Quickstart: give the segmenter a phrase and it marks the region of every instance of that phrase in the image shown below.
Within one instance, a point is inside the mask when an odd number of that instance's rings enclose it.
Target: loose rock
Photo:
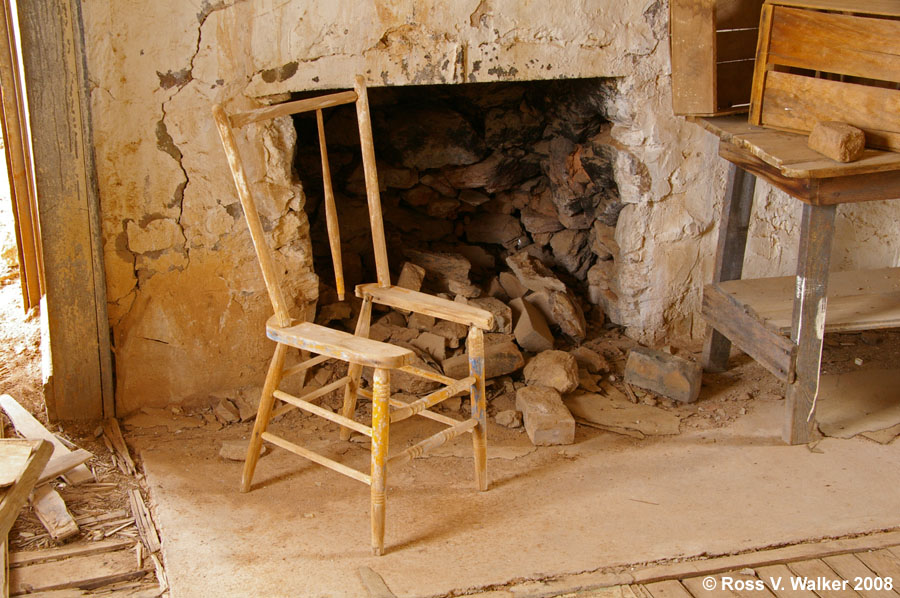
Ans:
[[[559,393],[551,388],[536,386],[527,386],[518,390],[516,396],[516,407],[522,414],[526,431],[533,444],[539,446],[571,444],[574,442],[575,420],[563,402]]]
[[[699,364],[670,354],[641,347],[631,350],[626,364],[625,375],[625,382],[646,389],[663,396],[683,402],[694,402],[700,393],[702,369]]]
[[[495,419],[496,423],[508,428],[518,428],[522,426],[522,412],[515,410],[504,410],[496,414]]]
[[[485,377],[489,379],[509,374],[519,370],[524,364],[524,357],[515,343],[508,341],[489,344],[486,339],[485,346]],[[469,371],[468,357],[466,353],[461,354],[444,360],[442,364],[445,375],[457,379],[467,376]]]
[[[547,350],[538,354],[527,363],[524,370],[525,381],[530,386],[540,386],[553,388],[561,393],[567,393],[577,389],[579,382],[578,368],[576,358],[567,352],[555,350]]]
[[[514,334],[518,344],[527,351],[538,353],[553,348],[554,340],[546,321],[540,311],[530,303],[521,298],[511,300],[510,305],[514,313],[518,312],[518,319],[514,327]]]

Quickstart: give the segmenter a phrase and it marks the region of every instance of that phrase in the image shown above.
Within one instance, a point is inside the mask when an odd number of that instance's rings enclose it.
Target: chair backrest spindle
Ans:
[[[323,114],[321,109],[316,109],[316,116],[322,167],[326,222],[334,272],[336,289],[339,301],[343,301],[345,297],[345,289],[343,273],[339,226],[334,196],[326,143]]]
[[[391,285],[381,207],[370,113],[364,76],[356,76],[354,88],[358,97],[356,103],[361,146],[371,230],[376,266],[377,281],[380,286],[387,287]]]
[[[265,237],[253,195],[245,172],[229,118],[221,105],[215,104],[212,109],[213,114],[224,148],[251,236],[271,303],[281,326],[290,326],[289,312],[281,288],[281,281]]]

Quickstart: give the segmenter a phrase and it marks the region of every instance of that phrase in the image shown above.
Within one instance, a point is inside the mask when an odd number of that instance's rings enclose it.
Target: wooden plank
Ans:
[[[153,570],[148,568],[136,569],[134,555],[131,550],[120,550],[112,552],[108,552],[13,568],[10,577],[12,595],[32,592],[58,590],[73,588],[92,589],[120,581],[138,579]]]
[[[900,17],[900,7],[895,0],[866,0],[866,2],[849,2],[845,0],[770,0],[771,4],[819,10],[830,10],[859,14]]]
[[[310,450],[268,432],[261,433],[262,439],[291,452],[357,480],[369,485],[371,481],[370,476],[331,459],[323,456]]]
[[[79,528],[73,517],[59,493],[49,485],[45,484],[34,489],[31,501],[35,514],[53,540],[62,541],[79,534]]]
[[[239,128],[251,123],[306,112],[352,103],[358,99],[355,91],[345,91],[326,95],[267,106],[231,115],[230,122],[232,127]]]
[[[5,443],[30,443],[32,447],[32,452],[30,456],[22,466],[18,478],[11,486],[0,493],[0,538],[5,538],[16,519],[22,506],[24,505],[52,451],[52,447],[48,442],[41,440],[22,441],[17,439],[5,439],[0,442]]]
[[[142,541],[148,552],[152,554],[160,550],[161,544],[159,536],[151,515],[138,489],[131,489],[128,493],[131,508],[135,523]]]
[[[853,84],[773,71],[767,74],[762,106],[761,124],[793,132],[809,133],[816,122],[834,120],[848,123],[861,129],[866,133],[867,146],[900,152],[900,91]]]
[[[650,593],[653,598],[691,598],[691,594],[684,587],[679,581],[673,580],[649,583],[644,586]]]
[[[751,307],[737,301],[717,284],[709,284],[704,289],[701,314],[711,326],[780,379],[788,382],[793,379],[795,346],[791,341],[766,325],[765,321],[753,311]]]
[[[844,555],[837,555],[823,558],[823,561],[833,570],[845,580],[849,580],[858,593],[864,598],[898,598],[899,594],[891,590],[885,590],[883,587],[879,589],[870,589],[866,590],[863,583],[856,583],[858,577],[861,581],[867,578],[873,578],[876,574],[863,563],[859,558],[852,554],[846,554]],[[895,577],[896,583],[900,583],[900,577]]]
[[[856,555],[867,567],[876,573],[879,577],[891,577],[894,583],[894,587],[897,588],[900,581],[900,559],[898,559],[892,550],[881,549],[868,552],[861,552]]]
[[[809,442],[815,423],[815,410],[819,387],[822,348],[824,339],[829,269],[836,211],[836,206],[815,206],[803,204],[801,220],[800,245],[797,263],[797,285],[792,314],[791,339],[797,346],[795,362],[795,380],[788,386],[785,403],[786,415],[783,432],[783,439],[790,444],[801,444]]]
[[[0,487],[4,487],[12,485],[20,476],[28,461],[32,454],[34,447],[31,443],[9,443],[5,442],[0,444]]]
[[[14,567],[53,561],[78,556],[82,556],[125,549],[130,547],[134,544],[134,540],[102,540],[80,545],[29,551],[22,551],[10,553],[10,566]]]
[[[792,562],[788,563],[788,567],[796,576],[814,580],[818,578],[823,578],[830,581],[835,580],[839,580],[840,576],[829,567],[820,559],[807,560]],[[815,591],[821,598],[858,598],[860,595],[848,587],[847,589],[841,589],[817,587]]]
[[[778,598],[818,598],[814,592],[806,589],[794,588],[791,583],[791,578],[795,576],[785,564],[777,564],[761,567],[757,567],[756,570],[757,575]]]
[[[873,535],[801,544],[766,550],[760,550],[747,553],[651,566],[638,570],[614,573],[595,573],[579,575],[578,580],[583,587],[606,587],[637,583],[646,584],[660,581],[673,580],[739,570],[745,568],[756,568],[789,563],[793,561],[818,558],[839,554],[853,553],[863,550],[886,548],[900,546],[900,530]]]
[[[753,198],[755,190],[756,178],[733,164],[729,163],[728,180],[719,228],[713,276],[713,283],[741,278]],[[712,327],[707,336],[702,359],[703,367],[708,371],[726,371],[732,342]]]
[[[900,326],[900,268],[885,268],[873,270],[837,272],[831,273],[827,295],[828,301],[825,319],[825,332],[837,332],[889,328]],[[720,290],[728,294],[739,304],[748,305],[772,329],[784,335],[790,332],[793,299],[796,288],[796,276],[726,281],[719,285]]]
[[[724,142],[729,143],[749,152],[756,157],[779,170],[781,175],[790,178],[831,178],[900,170],[900,153],[868,148],[861,159],[850,163],[838,163],[823,156],[808,147],[807,135],[769,129],[749,124],[745,118],[735,117],[715,117],[713,118],[695,118],[691,120],[719,137]]]
[[[751,590],[739,589],[733,584],[729,588],[724,584],[722,578],[726,577],[744,582],[757,581],[757,577],[733,571],[722,573],[701,577],[692,577],[681,580],[684,587],[696,598],[774,598],[773,594],[767,589]],[[711,589],[707,588],[704,583],[707,577],[716,580],[715,588]]]
[[[364,566],[357,569],[357,572],[369,598],[396,598],[396,595],[389,589],[384,580],[380,575],[369,567]]]
[[[54,455],[63,455],[71,452],[57,437],[48,430],[10,395],[2,394],[0,398],[0,406],[7,415],[18,433],[26,438],[50,441]],[[73,486],[81,483],[94,480],[94,476],[88,468],[82,465],[74,468],[67,473],[65,477]]]
[[[377,304],[385,305],[459,323],[468,327],[473,325],[485,330],[491,330],[494,323],[493,313],[475,306],[460,303],[424,293],[396,286],[382,286],[372,283],[356,286],[356,295],[361,298],[369,297]]]
[[[39,485],[52,479],[63,475],[78,466],[83,464],[88,460],[94,456],[91,453],[83,449],[78,449],[75,451],[52,457],[46,465],[37,483]]]
[[[763,6],[761,13],[759,31],[755,61],[757,65],[755,69],[752,82],[751,99],[748,120],[751,125],[761,125],[761,112],[763,105],[763,90],[766,83],[768,72],[766,68],[769,44],[771,38],[770,33],[773,15],[773,6],[767,3]]]
[[[896,82],[900,81],[900,45],[896,42],[900,36],[900,21],[781,7],[775,9],[768,57],[769,63],[817,71]]]
[[[98,420],[114,408],[109,326],[99,213],[99,203],[90,116],[90,93],[87,77],[81,17],[81,3],[73,0],[34,0],[18,4],[18,12],[34,167],[46,288],[41,307],[49,332],[50,377],[45,385],[45,397],[50,420]]]
[[[721,143],[719,147],[719,155],[763,179],[796,199],[812,205],[827,205],[889,199],[896,199],[900,186],[900,170],[896,169],[888,172],[875,172],[871,174],[855,174],[851,176],[836,176],[828,178],[802,178],[785,176],[779,169],[765,162],[751,153],[731,143]]]
[[[713,114],[716,110],[716,41],[715,36],[716,0],[670,0],[670,48],[672,71],[672,101],[675,114]]]
[[[363,364],[367,366],[395,368],[408,364],[412,359],[413,354],[411,350],[332,329],[309,322],[305,322],[289,327],[273,327],[270,322],[267,326],[267,335],[270,339],[318,354],[328,355],[346,362]]]

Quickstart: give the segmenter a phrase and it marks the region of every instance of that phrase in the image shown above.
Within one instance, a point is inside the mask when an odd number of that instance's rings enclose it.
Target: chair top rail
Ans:
[[[317,97],[292,101],[258,108],[230,115],[230,123],[235,128],[239,128],[251,123],[278,117],[302,113],[356,102],[358,97],[357,91],[344,91]]]

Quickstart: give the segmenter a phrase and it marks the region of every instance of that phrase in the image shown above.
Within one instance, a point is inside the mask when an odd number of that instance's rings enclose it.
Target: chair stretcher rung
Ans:
[[[273,394],[277,398],[296,407],[343,426],[354,430],[370,437],[372,436],[372,428],[369,427],[356,421],[313,404],[303,398],[299,398],[279,390],[276,390]]]
[[[457,394],[466,390],[475,383],[476,379],[473,375],[466,378],[454,381],[453,383],[430,394],[393,411],[390,418],[391,423],[400,421],[417,414],[426,409]]]
[[[277,417],[299,406],[278,396],[278,393],[310,403],[335,390],[344,386],[349,383],[349,377],[345,376],[325,386],[311,392],[305,394],[300,397],[295,397],[281,391],[276,391],[272,394],[288,404],[275,409],[270,416],[270,419]]]
[[[446,386],[452,385],[457,380],[449,377],[413,366],[408,365],[396,368],[407,373],[438,382]]]
[[[410,447],[388,460],[388,465],[402,464],[408,462],[430,450],[438,447],[450,440],[464,433],[469,432],[478,424],[477,420],[470,419],[458,423],[451,427],[443,430]]]
[[[262,439],[282,448],[347,476],[360,481],[371,486],[371,477],[366,474],[300,446],[268,432],[265,432],[261,435]]]
[[[453,426],[461,422],[460,420],[430,411],[427,408],[419,413],[420,416],[433,420],[448,426]],[[400,408],[407,406],[409,404],[397,399],[389,399],[390,406]],[[359,389],[358,394],[372,401],[372,393],[367,389]]]
[[[282,378],[286,378],[325,362],[333,358],[327,355],[319,355],[317,356],[283,370],[282,374]]]
[[[355,102],[358,98],[356,91],[344,91],[323,96],[266,106],[231,115],[230,122],[232,127],[239,128],[253,122],[283,116],[316,110]]]

